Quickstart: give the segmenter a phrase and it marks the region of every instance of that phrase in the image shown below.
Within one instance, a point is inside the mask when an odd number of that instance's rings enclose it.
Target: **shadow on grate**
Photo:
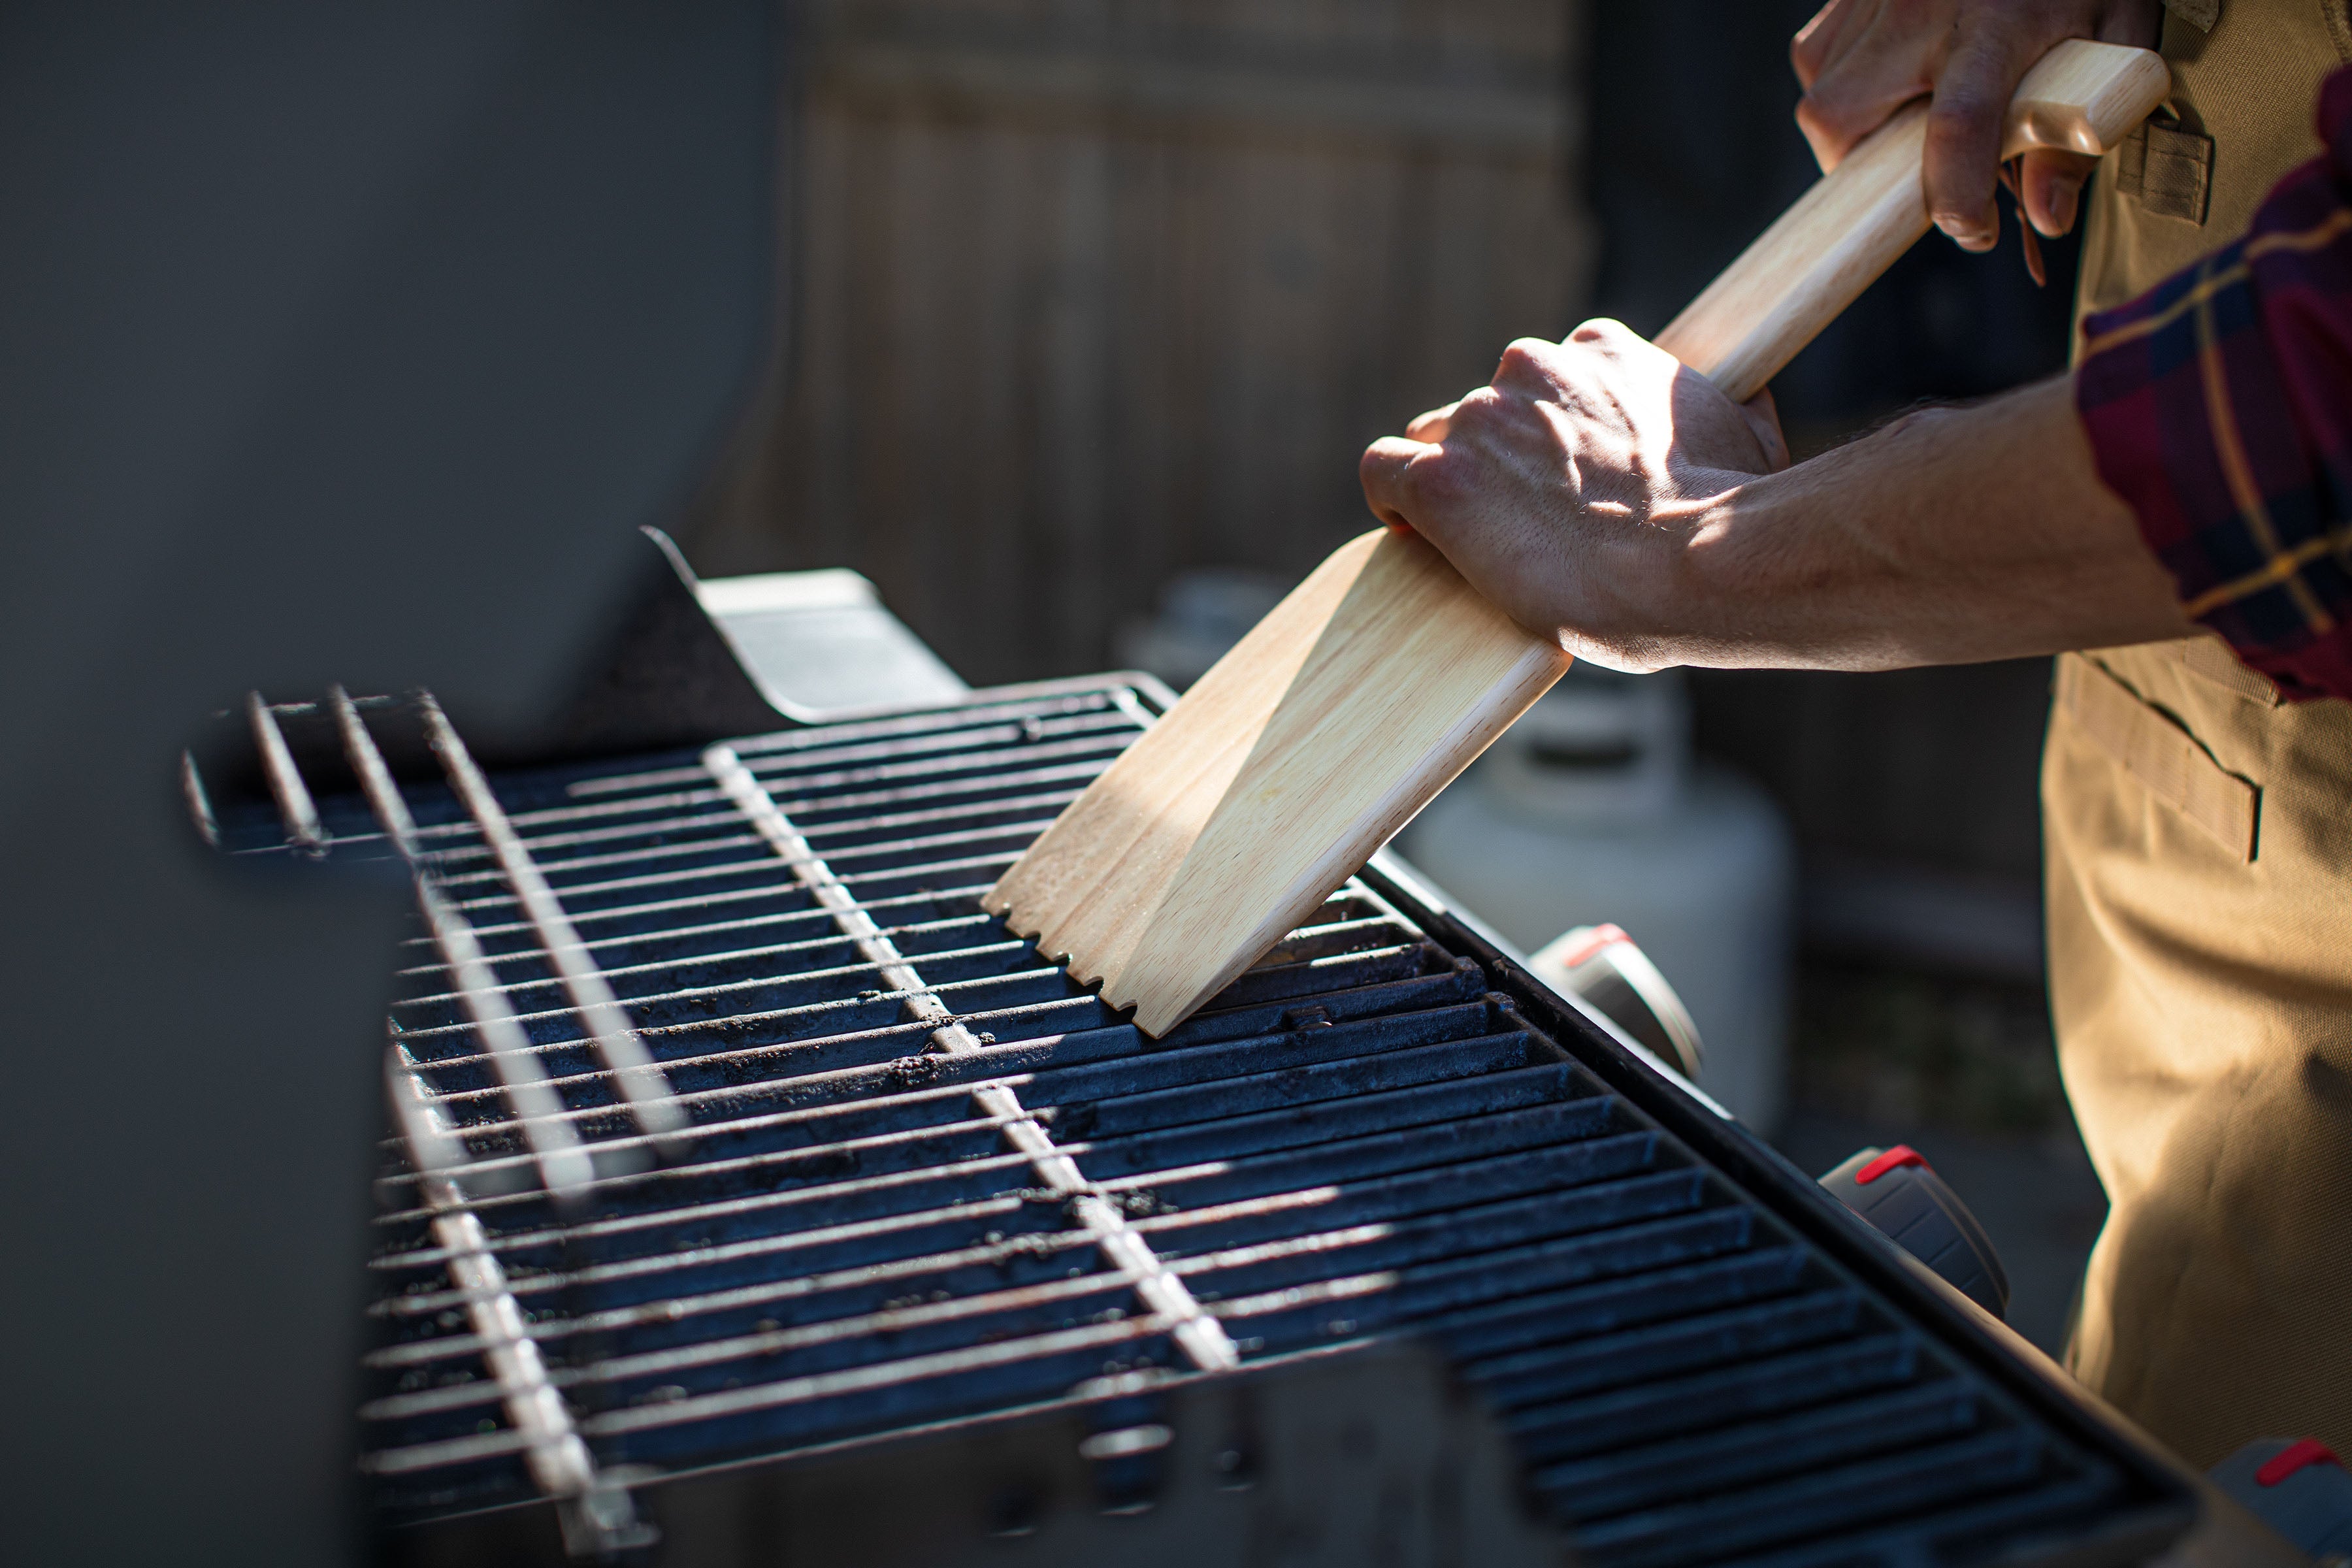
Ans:
[[[278,810],[221,826],[241,854],[405,858],[417,873],[421,930],[403,956],[388,1067],[398,1131],[384,1145],[363,1428],[381,1515],[395,1523],[554,1498],[595,1550],[631,1540],[630,1491],[669,1475],[1067,1402],[1122,1374],[1182,1380],[1405,1333],[1434,1340],[1507,1425],[1539,1496],[1601,1568],[1709,1563],[1939,1563],[2000,1558],[2066,1531],[2145,1542],[2184,1517],[2148,1471],[1934,1320],[1867,1245],[1824,1246],[1822,1221],[1766,1203],[1628,1087],[1631,1059],[1395,883],[1369,873],[1169,1038],[1150,1040],[978,908],[979,894],[1151,718],[1143,692],[1112,679],[978,695],[956,709],[762,736],[693,752],[486,778],[431,699],[252,707]],[[420,727],[442,776],[395,781],[378,739]]]

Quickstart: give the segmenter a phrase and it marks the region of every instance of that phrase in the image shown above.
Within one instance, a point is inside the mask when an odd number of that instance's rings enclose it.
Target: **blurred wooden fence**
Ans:
[[[789,358],[692,530],[690,552],[709,573],[840,563],[856,568],[964,675],[983,682],[1102,668],[1117,621],[1146,607],[1168,574],[1194,565],[1245,565],[1297,574],[1367,520],[1353,470],[1364,442],[1486,378],[1508,339],[1562,332],[1580,313],[1593,245],[1578,201],[1583,132],[1579,0],[832,0],[800,7],[803,116],[797,161]]]

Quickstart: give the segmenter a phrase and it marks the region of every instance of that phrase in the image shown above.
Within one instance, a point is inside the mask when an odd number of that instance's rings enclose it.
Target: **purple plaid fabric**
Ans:
[[[2292,698],[2352,697],[2352,67],[2323,84],[2317,122],[2328,153],[2292,172],[2271,192],[2244,237],[2117,309],[2087,317],[2075,381],[2075,403],[2104,481],[2133,507],[2147,543],[2173,575],[2184,608]]]

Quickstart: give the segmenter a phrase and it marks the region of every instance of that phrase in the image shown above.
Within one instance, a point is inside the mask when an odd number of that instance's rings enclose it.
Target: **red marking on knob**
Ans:
[[[1907,1166],[1918,1166],[1931,1169],[1923,1156],[1908,1146],[1899,1144],[1885,1151],[1857,1172],[1854,1179],[1857,1184],[1867,1184],[1893,1170]]]
[[[2334,1452],[2315,1439],[2305,1437],[2296,1441],[2262,1466],[2255,1473],[2256,1483],[2264,1488],[2274,1487],[2305,1468],[2320,1463],[2335,1464],[2341,1468],[2341,1462]]]

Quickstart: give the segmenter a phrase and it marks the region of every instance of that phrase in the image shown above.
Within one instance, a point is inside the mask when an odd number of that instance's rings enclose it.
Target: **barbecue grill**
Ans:
[[[1220,1390],[1383,1379],[1412,1394],[1395,1345],[1427,1344],[1504,1431],[1537,1510],[1592,1565],[2142,1562],[2182,1531],[2199,1506],[2184,1477],[1601,1019],[1551,992],[1394,861],[1377,860],[1213,1003],[1163,1040],[1150,1039],[977,905],[992,880],[1171,700],[1150,679],[1112,676],[974,692],[919,709],[553,766],[486,768],[430,695],[252,701],[244,716],[267,796],[216,804],[192,763],[184,782],[205,831],[232,854],[404,868],[419,920],[398,960],[361,1421],[371,1502],[393,1556],[441,1563],[654,1552],[682,1497],[792,1495],[800,1477],[919,1449],[940,1464],[1066,1449],[1138,1561],[1152,1549]],[[973,1536],[1009,1554],[1049,1535],[997,1494],[942,1478],[915,1500],[976,1510]],[[1211,1445],[1212,1461],[1272,1485],[1300,1455]]]

